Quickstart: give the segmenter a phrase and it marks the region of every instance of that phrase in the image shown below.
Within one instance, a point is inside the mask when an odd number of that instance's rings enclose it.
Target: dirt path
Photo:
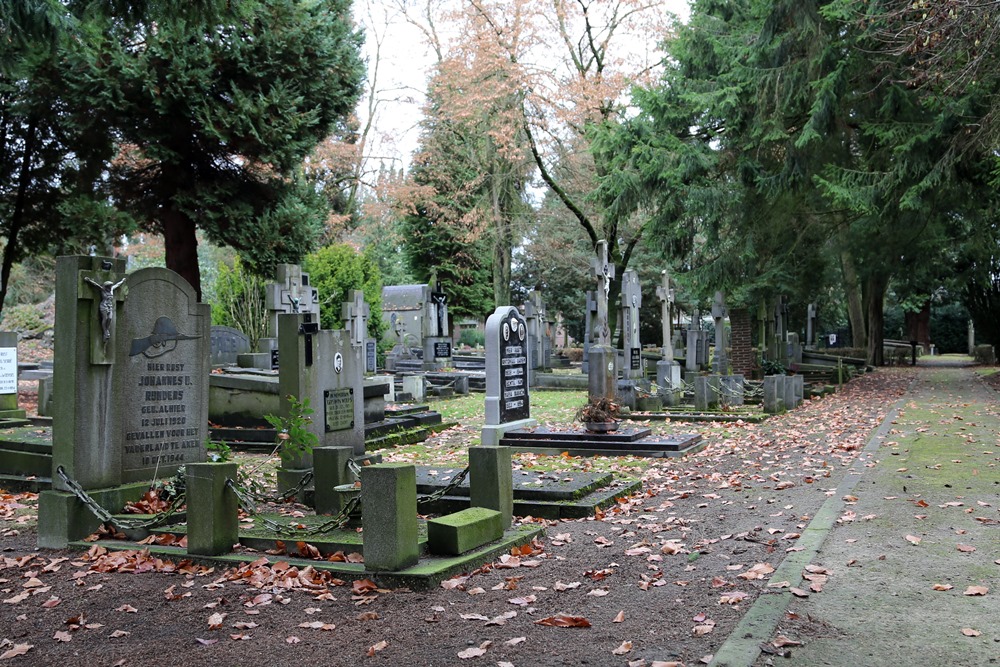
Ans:
[[[540,550],[503,560],[444,587],[425,592],[368,590],[319,582],[310,572],[265,565],[240,573],[182,571],[141,558],[85,560],[80,553],[35,552],[31,519],[33,499],[8,497],[0,507],[3,552],[0,567],[0,651],[25,651],[0,661],[14,665],[57,665],[84,658],[89,665],[346,665],[369,664],[452,665],[650,665],[709,661],[757,598],[768,590],[771,569],[799,550],[798,543],[811,520],[845,477],[846,471],[919,369],[886,370],[858,379],[837,394],[760,425],[734,424],[705,427],[712,443],[701,453],[684,459],[658,461],[645,470],[644,494],[625,501],[601,518],[550,524]],[[537,623],[561,614],[585,620],[588,627],[556,627]],[[857,519],[860,530],[874,522]],[[691,426],[671,424],[680,433]]]

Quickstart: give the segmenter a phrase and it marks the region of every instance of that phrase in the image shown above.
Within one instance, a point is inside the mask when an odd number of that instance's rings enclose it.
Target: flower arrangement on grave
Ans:
[[[308,397],[300,401],[290,394],[287,398],[289,403],[289,414],[284,417],[272,415],[265,415],[265,420],[277,430],[276,440],[277,450],[283,466],[288,467],[297,461],[304,455],[309,454],[318,443],[318,437],[308,428],[312,421],[311,415],[314,411],[310,408]]]
[[[588,431],[603,432],[616,430],[618,419],[621,413],[621,406],[607,397],[590,397],[585,405],[578,410],[576,417],[578,421],[582,422]]]

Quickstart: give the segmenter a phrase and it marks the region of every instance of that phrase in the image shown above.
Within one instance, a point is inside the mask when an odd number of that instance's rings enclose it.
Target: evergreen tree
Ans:
[[[352,29],[348,1],[254,0],[233,6],[232,11],[205,21],[190,21],[183,12],[158,16],[157,20],[128,23],[108,18],[88,52],[74,87],[83,98],[94,101],[94,112],[115,131],[119,151],[110,171],[116,200],[149,230],[164,234],[168,265],[200,290],[195,229],[202,228],[213,242],[233,246],[259,272],[269,272],[277,262],[298,261],[320,235],[325,214],[323,199],[302,178],[300,163],[314,146],[338,127],[356,103],[364,70],[358,53],[362,37]]]

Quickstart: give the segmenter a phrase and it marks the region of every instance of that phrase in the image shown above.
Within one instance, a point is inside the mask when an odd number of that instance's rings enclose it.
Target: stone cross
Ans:
[[[607,240],[602,240],[597,243],[596,256],[591,259],[591,277],[597,279],[597,309],[592,332],[592,343],[597,345],[610,346],[611,334],[608,322],[608,305],[611,283],[615,275],[615,266],[608,261]]]
[[[713,372],[720,374],[728,374],[728,359],[726,353],[725,325],[723,320],[727,317],[728,313],[725,303],[724,293],[720,291],[716,291],[712,306],[712,315],[715,325],[715,357],[713,361]]]
[[[348,295],[350,301],[342,303],[342,318],[350,334],[352,346],[359,347],[364,345],[367,334],[367,324],[370,314],[370,306],[365,302],[363,291],[359,290],[349,290]]]
[[[641,291],[637,272],[631,269],[624,272],[622,282],[622,308],[623,334],[622,338],[627,367],[631,371],[641,372],[641,346],[639,332],[639,310],[641,306]]]
[[[661,303],[661,316],[663,347],[662,350],[663,359],[667,361],[672,360],[674,356],[673,343],[671,336],[671,312],[674,301],[674,292],[671,288],[669,275],[667,270],[661,271],[661,285],[656,287],[656,294]]]
[[[300,266],[292,264],[279,264],[277,268],[277,277],[275,282],[267,285],[265,293],[265,306],[269,313],[269,332],[272,337],[277,337],[277,316],[281,313],[309,313],[319,317],[318,290],[309,286],[309,274],[303,273]]]

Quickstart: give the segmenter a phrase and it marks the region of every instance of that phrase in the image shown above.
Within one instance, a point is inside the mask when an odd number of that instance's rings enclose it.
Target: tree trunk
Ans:
[[[884,298],[888,280],[883,275],[872,275],[866,283],[866,294],[868,327],[867,336],[868,363],[877,366],[884,366]]]
[[[904,316],[908,337],[908,341],[917,341],[922,347],[925,354],[930,354],[930,327],[931,305],[929,297],[924,303],[920,311],[914,312],[906,312]]]
[[[37,138],[37,123],[33,118],[27,129],[22,160],[18,176],[18,190],[7,234],[7,242],[4,248],[2,263],[0,267],[0,312],[2,312],[7,293],[12,266],[19,253],[18,236],[23,222],[32,161]]]
[[[198,262],[196,227],[194,221],[184,214],[169,206],[160,217],[163,229],[166,259],[166,266],[180,275],[188,281],[195,290],[198,300],[201,301],[202,295],[200,280],[200,270]]]
[[[859,288],[859,281],[853,257],[848,250],[842,249],[840,255],[844,284],[845,296],[847,301],[848,315],[852,336],[852,347],[867,347],[866,329],[861,294]],[[846,232],[841,230],[841,242],[846,244]]]
[[[511,231],[511,217],[513,213],[513,208],[508,201],[506,183],[501,183],[496,168],[491,181],[491,203],[494,232],[492,275],[493,279],[494,307],[498,307],[511,304],[511,254],[512,250]]]

